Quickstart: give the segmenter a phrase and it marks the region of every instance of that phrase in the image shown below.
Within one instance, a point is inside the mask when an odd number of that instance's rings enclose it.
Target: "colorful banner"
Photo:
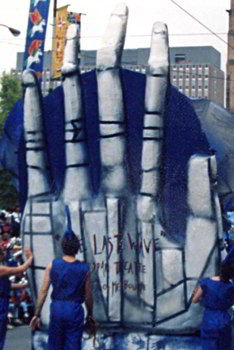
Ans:
[[[81,14],[79,13],[72,12],[68,12],[68,21],[69,23],[78,24],[76,25],[80,26],[81,18]]]
[[[44,45],[47,26],[49,8],[50,0],[31,0],[30,3],[27,34],[26,38],[26,42],[24,55],[23,70],[30,68],[36,71],[38,79],[42,78],[43,71],[44,51]]]
[[[60,77],[60,74],[61,68],[63,64],[64,50],[66,34],[67,29],[70,24],[75,23],[78,25],[80,30],[80,13],[68,12],[68,5],[65,6],[57,9],[56,14],[56,35],[53,36],[52,53],[52,77],[56,79]]]

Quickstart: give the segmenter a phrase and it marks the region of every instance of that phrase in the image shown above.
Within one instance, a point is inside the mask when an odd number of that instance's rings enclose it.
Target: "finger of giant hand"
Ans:
[[[65,224],[64,205],[62,201],[58,200],[54,200],[52,196],[46,195],[48,196],[44,196],[33,198],[29,198],[26,204],[21,222],[21,229],[23,240],[23,246],[33,251],[33,263],[28,272],[34,303],[39,295],[40,289],[43,283],[44,276],[44,272],[49,263],[56,257],[62,257],[61,239],[64,232]],[[51,290],[50,290],[41,314],[41,320],[43,325],[47,327],[49,323],[49,312],[50,296]]]
[[[169,66],[168,45],[168,34],[167,27],[164,23],[156,22],[153,27],[152,33],[150,54],[148,62],[146,80],[145,103],[145,110],[143,130],[143,143],[141,163],[142,175],[140,194],[137,201],[137,211],[138,219],[142,221],[151,221],[155,215],[155,198],[157,207],[157,199],[159,195],[160,175],[160,171],[162,167],[162,154],[164,119],[164,111],[166,100],[166,94],[168,83],[168,70]]]
[[[188,197],[189,215],[187,221],[185,248],[185,276],[187,281],[186,290],[187,288],[186,303],[191,299],[192,292],[198,280],[204,277],[211,276],[217,273],[217,264],[220,258],[220,250],[219,239],[222,235],[222,225],[220,211],[220,204],[218,200],[216,186],[216,163],[215,156],[193,156],[190,160],[188,170]],[[194,321],[199,319],[196,317],[192,317]]]
[[[153,27],[152,31],[150,55],[149,57],[146,76],[145,109],[143,129],[143,140],[141,164],[141,169],[142,173],[140,193],[137,199],[137,217],[139,221],[138,225],[139,235],[146,246],[152,245],[151,254],[140,255],[140,262],[143,266],[147,266],[144,272],[139,275],[139,282],[146,287],[141,291],[141,298],[146,307],[151,313],[152,317],[151,321],[155,322],[156,318],[156,295],[163,287],[160,252],[156,249],[157,238],[162,230],[159,220],[159,205],[158,201],[160,184],[160,172],[162,165],[162,152],[164,121],[164,110],[168,80],[169,57],[168,56],[168,35],[167,26],[160,22],[156,22]]]
[[[221,228],[220,222],[221,218],[219,214],[220,210],[220,206],[216,199],[216,190],[214,185],[214,180],[216,179],[215,160],[214,156],[209,157],[201,156],[196,156],[191,158],[189,166],[188,189],[188,202],[190,213],[187,223],[185,251],[186,255],[186,273],[189,278],[197,279],[205,275],[211,275],[215,273],[215,262],[217,258],[218,248],[218,238],[222,234],[218,232]]]
[[[50,188],[48,180],[47,158],[43,128],[43,112],[41,103],[42,103],[39,85],[34,71],[30,70],[24,70],[22,77],[25,91],[24,98],[24,135],[26,146],[26,156],[28,180],[28,196],[41,195],[49,192]]]
[[[85,132],[85,120],[82,106],[82,102],[79,70],[77,57],[79,52],[79,33],[76,25],[73,24],[68,27],[66,39],[66,43],[64,55],[64,61],[62,69],[62,73],[64,78],[63,85],[65,109],[65,140],[66,166],[64,187],[63,194],[65,202],[70,202],[68,201],[90,198],[90,193],[91,187],[89,167],[89,160],[87,144],[87,138]]]
[[[125,120],[122,89],[119,72],[119,68],[125,36],[128,13],[128,8],[124,5],[119,5],[115,9],[111,16],[109,24],[105,33],[101,47],[97,53],[97,84],[99,111],[100,133],[101,136],[100,147],[102,170],[101,187],[104,192],[109,195],[104,204],[99,207],[97,211],[87,212],[84,215],[85,238],[94,243],[93,247],[90,247],[89,257],[92,257],[91,263],[94,271],[93,276],[93,285],[98,287],[102,292],[94,302],[94,311],[99,320],[103,320],[120,321],[121,317],[120,312],[121,297],[120,286],[120,273],[113,273],[109,268],[120,261],[118,243],[121,218],[121,200],[113,197],[123,194],[127,186],[127,178],[125,162],[126,149],[125,130]],[[113,286],[113,292],[111,293],[109,286]],[[106,238],[112,243],[107,243]],[[107,249],[102,250],[105,245]]]
[[[102,170],[102,188],[107,194],[118,195],[123,193],[127,185],[127,168],[125,163],[126,157],[126,140],[125,129],[126,131],[123,97],[119,69],[125,38],[128,15],[128,9],[125,4],[120,4],[115,9],[112,14],[100,48],[97,53],[97,63],[96,61],[97,73],[98,103],[99,109],[100,137],[100,146]]]

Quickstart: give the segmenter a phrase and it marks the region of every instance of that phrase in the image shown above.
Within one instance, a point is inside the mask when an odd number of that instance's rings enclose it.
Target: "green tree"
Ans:
[[[17,76],[15,74],[3,72],[2,76],[0,78],[0,136],[1,134],[2,136],[3,132],[4,123],[7,118],[9,113],[16,102],[21,96],[22,92],[21,91],[21,83]]]
[[[3,135],[4,129],[4,123],[7,118],[9,113],[16,102],[21,96],[21,83],[17,76],[13,74],[4,72],[0,78],[0,139]],[[18,205],[19,201],[19,197],[17,192],[15,188],[11,183],[11,176],[9,172],[4,169],[0,169],[0,209],[5,209],[14,207]]]
[[[19,205],[19,195],[17,191],[16,190],[15,186],[12,185],[11,180],[11,176],[10,172],[4,169],[0,169],[0,190],[1,188],[0,195],[0,209],[5,209],[18,207]]]

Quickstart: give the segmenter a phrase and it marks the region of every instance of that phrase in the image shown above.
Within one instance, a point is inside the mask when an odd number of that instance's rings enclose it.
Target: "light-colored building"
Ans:
[[[205,46],[203,47],[184,47],[172,48],[170,51],[170,64],[171,72],[170,70],[171,83],[187,96],[193,98],[204,98],[209,99],[223,106],[224,104],[224,82],[225,78],[224,73],[221,69],[221,57],[219,52],[211,46]]]
[[[177,47],[169,49],[170,61],[170,77],[171,83],[179,89],[183,93],[189,97],[196,98],[206,98],[222,105],[224,104],[224,72],[220,69],[221,61],[220,53],[211,46],[197,47]],[[122,67],[128,69],[144,73],[145,71],[149,55],[149,48],[140,48],[138,49],[125,49],[122,56]],[[42,90],[44,94],[48,93],[49,89],[54,88],[62,82],[51,79],[52,51],[46,51],[44,57],[44,76],[42,84]],[[90,50],[88,51],[81,51],[80,60],[80,67],[81,73],[89,71],[95,68],[96,56],[96,51]],[[16,70],[17,74],[21,74],[21,68],[23,64],[23,53],[18,53]]]
[[[234,113],[234,0],[230,0],[230,3],[231,9],[227,11],[229,14],[229,22],[228,41],[228,45],[227,49],[228,53],[227,62],[227,75],[226,96],[226,108],[232,113]]]

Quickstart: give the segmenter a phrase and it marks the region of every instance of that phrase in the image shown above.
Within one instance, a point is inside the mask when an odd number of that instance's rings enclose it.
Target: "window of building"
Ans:
[[[198,97],[201,98],[202,96],[202,91],[198,91]]]
[[[185,54],[183,54],[177,53],[179,54],[175,54],[175,61],[176,63],[180,63],[185,61]]]

